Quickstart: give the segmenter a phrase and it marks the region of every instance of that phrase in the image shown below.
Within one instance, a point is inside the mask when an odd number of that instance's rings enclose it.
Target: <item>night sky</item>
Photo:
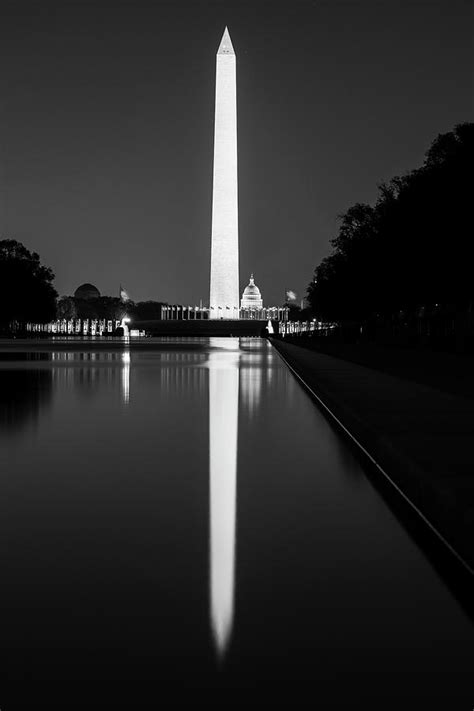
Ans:
[[[337,216],[356,201],[373,202],[378,183],[420,165],[424,153],[438,133],[449,131],[457,123],[472,120],[473,100],[472,61],[473,11],[471,2],[295,1],[284,3],[168,2],[10,2],[2,0],[0,12],[0,234],[20,240],[55,270],[57,292],[70,295],[81,282],[92,282],[105,294],[117,295],[121,282],[134,300],[154,299],[186,304],[207,303],[209,290],[215,55],[226,23],[237,55],[240,256],[241,291],[253,270],[267,305],[283,303],[285,289],[294,289],[302,299],[314,267],[329,251],[329,240],[337,231]]]

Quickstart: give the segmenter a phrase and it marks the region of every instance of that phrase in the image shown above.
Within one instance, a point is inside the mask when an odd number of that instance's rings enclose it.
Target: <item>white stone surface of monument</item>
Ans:
[[[236,57],[227,27],[226,26],[216,57],[216,82],[213,187],[211,253],[210,300],[210,318],[239,318],[239,266],[238,219],[237,148],[236,64]]]

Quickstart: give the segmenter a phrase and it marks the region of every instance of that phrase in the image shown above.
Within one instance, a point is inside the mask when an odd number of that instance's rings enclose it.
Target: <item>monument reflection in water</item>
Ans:
[[[3,388],[3,412],[0,418],[0,466],[2,473],[0,532],[1,587],[0,606],[2,689],[6,680],[75,680],[77,689],[88,679],[178,681],[193,687],[253,688],[254,682],[309,680],[322,699],[338,696],[346,707],[370,694],[381,698],[376,708],[383,708],[387,692],[420,700],[419,708],[427,708],[427,688],[435,701],[444,694],[451,709],[453,694],[467,700],[472,692],[472,624],[437,573],[368,480],[349,449],[310,400],[270,345],[262,339],[162,339],[135,350],[124,343],[108,351],[66,350],[41,355],[6,352],[0,365]]]
[[[210,354],[207,366],[209,370],[209,465],[210,487],[210,586],[212,627],[217,651],[220,657],[224,655],[231,636],[234,604],[235,544],[236,513],[238,415],[239,385],[239,368],[240,352],[233,342],[229,341],[227,348]]]
[[[211,338],[209,344],[211,350],[206,366],[209,370],[209,467],[210,489],[210,606],[212,630],[218,655],[223,658],[231,640],[234,612],[236,540],[237,466],[239,405],[239,388],[247,416],[251,418],[259,404],[262,385],[262,367],[251,367],[266,361],[270,366],[271,354],[269,343],[245,339],[245,351],[241,342],[231,339]],[[267,384],[271,382],[272,372],[271,367],[267,367]]]
[[[169,376],[174,376],[182,387],[187,387],[189,379],[184,371],[191,367],[195,376],[199,376],[203,367],[208,370],[209,410],[209,540],[210,574],[209,585],[211,626],[216,650],[219,658],[223,658],[231,640],[234,612],[236,537],[237,463],[239,405],[239,381],[243,398],[251,417],[258,405],[262,383],[262,369],[250,367],[262,358],[262,343],[258,340],[259,354],[251,353],[252,343],[247,341],[247,350],[244,354],[246,368],[241,368],[242,344],[236,339],[210,338],[208,344],[210,351],[207,359],[203,364],[200,355],[191,356],[191,361],[182,367],[163,365],[164,387],[169,386]],[[121,395],[123,404],[128,405],[130,401],[130,351],[123,351],[122,358]],[[272,371],[267,370],[268,380]]]

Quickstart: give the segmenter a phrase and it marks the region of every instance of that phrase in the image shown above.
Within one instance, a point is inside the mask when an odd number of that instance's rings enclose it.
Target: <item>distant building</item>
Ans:
[[[263,308],[263,300],[261,296],[261,292],[254,282],[254,278],[253,274],[251,274],[249,283],[245,289],[242,295],[241,304],[241,309],[256,309],[258,310]]]
[[[74,299],[91,300],[98,299],[101,295],[99,290],[93,285],[89,283],[84,283],[75,290],[74,295]]]

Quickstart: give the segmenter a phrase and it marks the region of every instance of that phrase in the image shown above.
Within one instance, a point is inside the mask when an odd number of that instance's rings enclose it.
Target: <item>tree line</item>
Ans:
[[[340,322],[362,322],[374,319],[388,320],[400,313],[406,314],[443,308],[455,311],[472,311],[474,297],[472,218],[472,171],[474,163],[474,123],[464,123],[456,126],[452,132],[438,135],[426,153],[422,166],[379,186],[375,205],[356,203],[341,215],[338,234],[331,241],[333,251],[316,268],[307,292],[313,312],[319,319]]]
[[[21,243],[13,239],[2,239],[0,243],[0,330],[2,331],[19,326],[27,322],[46,322],[55,318],[57,293],[53,285],[54,273],[50,268],[41,264],[39,255],[35,252],[31,252]]]
[[[70,319],[71,318],[121,320],[125,315],[136,321],[161,319],[161,306],[165,303],[151,300],[136,303],[130,300],[124,302],[121,298],[102,296],[96,299],[82,299],[71,296],[65,296],[58,299],[58,294],[53,284],[55,276],[51,268],[43,265],[38,254],[30,251],[21,243],[13,239],[2,239],[0,243],[0,331],[7,334],[22,329],[26,323],[46,323],[56,319]]]
[[[166,303],[151,300],[147,301],[135,302],[129,299],[123,300],[117,297],[103,296],[93,299],[83,299],[70,296],[59,298],[56,314],[58,319],[71,319],[75,318],[90,319],[120,320],[125,317],[129,317],[133,321],[144,321],[161,319],[161,307]]]

